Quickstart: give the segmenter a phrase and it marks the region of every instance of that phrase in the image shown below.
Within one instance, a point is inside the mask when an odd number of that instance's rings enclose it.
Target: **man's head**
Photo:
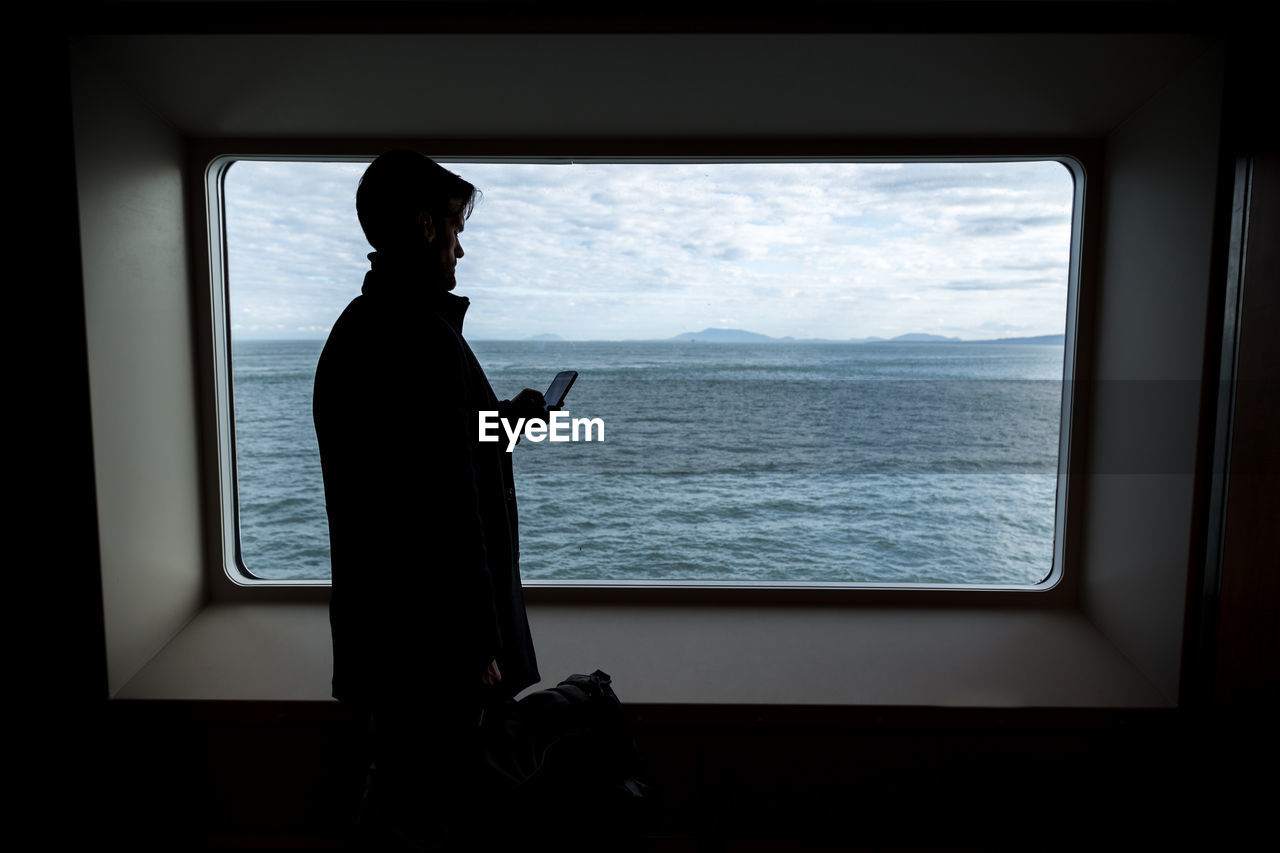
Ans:
[[[358,217],[368,242],[380,252],[417,252],[428,250],[431,258],[438,261],[447,278],[445,289],[453,289],[453,266],[463,253],[456,239],[480,194],[473,185],[419,153],[405,150],[394,150],[385,153],[372,162],[361,178],[356,197]]]

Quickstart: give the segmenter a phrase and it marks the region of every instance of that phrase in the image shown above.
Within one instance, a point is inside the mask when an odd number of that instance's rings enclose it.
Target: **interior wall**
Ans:
[[[112,695],[197,613],[203,596],[197,425],[192,343],[189,271],[184,230],[183,149],[179,134],[99,68],[73,50],[71,74],[88,355],[109,688]]]
[[[1164,87],[1107,138],[1103,230],[1094,331],[1094,373],[1089,470],[1084,507],[1082,606],[1101,631],[1173,701],[1177,696],[1187,570],[1190,547],[1197,430],[1209,286],[1217,175],[1223,54],[1215,47]]]

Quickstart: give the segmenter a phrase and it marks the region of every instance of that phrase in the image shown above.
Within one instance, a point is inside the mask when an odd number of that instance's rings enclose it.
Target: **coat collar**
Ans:
[[[379,251],[368,254],[372,267],[366,274],[361,294],[380,300],[384,299],[417,303],[428,310],[434,310],[460,334],[465,314],[470,304],[469,299],[444,290],[430,288],[420,271],[411,263],[395,263],[400,258],[380,257]]]

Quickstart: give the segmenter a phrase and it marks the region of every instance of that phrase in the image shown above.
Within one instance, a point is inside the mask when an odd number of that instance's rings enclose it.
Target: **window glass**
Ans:
[[[571,416],[603,420],[604,441],[523,442],[513,451],[519,497],[522,572],[526,580],[738,581],[903,584],[1037,584],[1049,575],[1055,554],[1073,175],[1056,161],[925,163],[451,163],[484,193],[463,233],[457,292],[472,299],[464,330],[500,398],[547,385],[560,369],[580,372],[565,406]],[[328,543],[322,480],[310,416],[315,364],[330,326],[360,289],[369,253],[354,212],[355,189],[365,163],[241,161],[227,169],[224,190],[240,556],[246,571],[260,578],[328,578]]]

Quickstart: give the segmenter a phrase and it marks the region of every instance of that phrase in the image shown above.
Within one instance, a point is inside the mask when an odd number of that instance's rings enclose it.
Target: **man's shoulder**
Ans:
[[[343,335],[378,332],[389,327],[411,327],[422,333],[436,335],[456,341],[459,336],[454,330],[437,307],[426,301],[386,299],[363,294],[354,298],[347,306],[332,327],[330,338],[336,333]]]
[[[358,295],[348,303],[331,327],[328,336],[328,340],[331,344],[335,339],[339,339],[359,331],[361,327],[369,319],[364,303],[365,299],[362,295]]]
[[[422,361],[454,361],[462,358],[463,344],[461,337],[439,313],[426,304],[412,305],[360,295],[352,300],[332,326],[321,356],[321,363],[339,361],[345,364],[392,359],[409,363]]]
[[[412,333],[419,321],[414,312],[402,310],[365,295],[358,295],[349,303],[334,323],[329,333],[326,350],[353,349],[357,351],[370,351],[393,345]]]

